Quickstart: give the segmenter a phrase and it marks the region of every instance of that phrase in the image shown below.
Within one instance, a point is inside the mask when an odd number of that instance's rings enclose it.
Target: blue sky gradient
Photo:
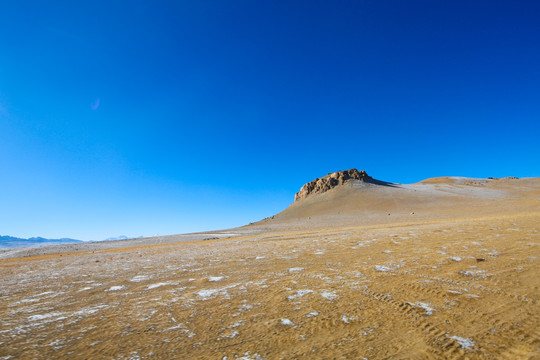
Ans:
[[[97,240],[122,234],[130,236],[179,233],[237,226],[269,216],[285,208],[303,183],[332,171],[356,167],[381,180],[409,183],[429,177],[450,175],[475,177],[540,176],[540,21],[539,1],[334,1],[200,1],[47,1],[1,2],[0,16],[0,235],[66,237]]]

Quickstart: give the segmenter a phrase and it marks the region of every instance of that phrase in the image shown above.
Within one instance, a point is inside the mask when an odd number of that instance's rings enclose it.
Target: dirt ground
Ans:
[[[4,359],[99,358],[116,359],[163,358],[188,359],[323,359],[490,358],[495,359],[540,358],[539,258],[540,254],[539,213],[419,224],[350,228],[197,242],[172,245],[157,245],[1,261],[0,356]]]
[[[503,213],[489,215],[426,219],[347,226],[294,230],[279,227],[225,239],[172,243],[158,243],[62,253],[52,253],[0,260],[0,359],[400,359],[540,359],[540,211],[521,211],[516,207]]]

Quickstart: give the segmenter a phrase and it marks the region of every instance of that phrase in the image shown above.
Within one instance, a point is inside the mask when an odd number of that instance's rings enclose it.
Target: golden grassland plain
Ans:
[[[540,210],[497,214],[367,225],[259,232],[225,239],[130,247],[0,260],[0,359],[398,359],[540,359]]]

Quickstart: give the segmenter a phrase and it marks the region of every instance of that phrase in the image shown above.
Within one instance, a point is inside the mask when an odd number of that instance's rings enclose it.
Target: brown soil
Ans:
[[[402,192],[394,203],[386,201],[397,194],[394,188],[355,188],[351,186],[301,200],[277,216],[249,227],[234,230],[240,235],[227,239],[162,244],[150,242],[115,248],[84,250],[68,253],[25,254],[33,257],[0,260],[0,359],[327,359],[443,359],[447,358],[540,359],[540,227],[540,180],[503,180],[462,185],[463,195],[433,193],[428,198]],[[362,198],[365,205],[352,206]],[[335,202],[344,196],[351,201]]]

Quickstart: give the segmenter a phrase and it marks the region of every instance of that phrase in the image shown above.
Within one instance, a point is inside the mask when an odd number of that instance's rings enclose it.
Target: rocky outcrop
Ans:
[[[348,181],[353,180],[368,181],[373,179],[364,171],[359,171],[356,169],[352,169],[348,170],[334,172],[305,184],[295,196],[295,201],[303,199],[312,194],[325,192]]]

